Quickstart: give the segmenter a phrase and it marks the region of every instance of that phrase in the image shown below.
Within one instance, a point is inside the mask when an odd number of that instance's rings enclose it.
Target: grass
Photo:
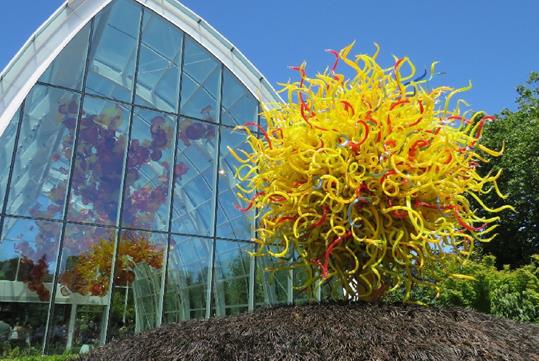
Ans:
[[[9,358],[4,358],[0,359],[0,361],[64,361],[71,360],[76,356],[72,355],[53,355],[49,356],[24,356]]]

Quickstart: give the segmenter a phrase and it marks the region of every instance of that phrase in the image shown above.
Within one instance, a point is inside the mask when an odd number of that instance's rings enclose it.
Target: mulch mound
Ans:
[[[528,361],[539,360],[539,326],[531,324],[521,323],[459,308],[443,309],[400,304],[333,303],[275,307],[232,317],[202,321],[194,320],[173,324],[120,341],[114,341],[83,357],[84,361],[163,360],[427,360],[489,360]]]

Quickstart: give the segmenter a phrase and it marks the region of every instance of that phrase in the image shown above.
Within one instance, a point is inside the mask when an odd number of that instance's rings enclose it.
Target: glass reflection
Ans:
[[[218,174],[219,178],[218,213],[217,214],[217,237],[246,240],[250,240],[254,234],[254,208],[246,210],[247,204],[236,197],[236,185],[238,181],[235,177],[236,168],[241,165],[231,154],[227,148],[228,146],[238,152],[239,148],[249,152],[249,147],[245,140],[245,136],[241,132],[222,127],[221,132],[220,161]],[[239,184],[247,189],[246,181]]]
[[[168,323],[197,318],[204,318],[206,314],[206,302],[208,283],[208,272],[211,267],[212,240],[203,238],[192,238],[172,235],[169,253],[169,257],[166,292],[165,298],[164,321]]]
[[[161,314],[160,304],[162,271],[167,240],[167,234],[132,231],[124,231],[121,235],[115,269],[115,275],[112,300],[111,318],[109,322],[110,334],[113,338],[121,338],[157,327]]]
[[[177,112],[178,104],[180,77],[180,68],[183,33],[178,29],[158,15],[151,11],[145,9],[144,16],[137,80],[136,97],[136,103],[171,112]]]
[[[315,297],[316,288],[314,284],[307,284],[308,280],[312,279],[314,271],[313,269],[308,269],[301,267],[293,270],[293,283],[294,287],[293,294],[294,295],[293,299],[295,304],[299,304],[307,302]]]
[[[60,267],[58,291],[55,298],[55,319],[51,326],[50,352],[59,352],[73,349],[77,351],[83,346],[87,349],[91,348],[105,341],[105,328],[107,297],[110,287],[113,254],[117,231],[113,229],[72,224],[66,224]]]
[[[26,100],[15,160],[11,185],[8,197],[8,205],[7,212],[11,214],[52,219],[61,219],[63,212],[71,161],[77,115],[79,110],[80,96],[76,93],[45,86],[36,86],[28,96]]]
[[[289,271],[281,269],[287,261],[284,261],[267,256],[268,257],[260,257],[256,259],[255,302],[256,307],[263,307],[269,305],[287,304],[289,298],[288,295]]]
[[[62,303],[57,299],[55,309],[54,318],[49,328],[50,336],[48,343],[48,353],[53,354],[58,354],[66,352],[79,353],[85,353],[101,344],[105,338],[105,322],[107,315],[107,308],[103,305],[98,305],[92,304],[88,301],[83,299],[82,303],[72,302]]]
[[[168,227],[170,200],[170,186],[173,157],[173,147],[176,122],[175,118],[159,113],[137,108],[134,113],[131,134],[131,141],[128,152],[127,170],[122,221],[124,226],[135,228],[166,231]]]
[[[0,165],[6,170],[10,168],[11,163],[12,159],[17,128],[20,118],[20,108],[15,114],[7,125],[3,132],[0,136]],[[4,199],[9,173],[8,171],[0,172],[0,207],[3,207]]]
[[[223,75],[222,105],[221,122],[231,126],[243,124],[249,122],[257,123],[258,102],[256,99],[238,79],[226,68]]]
[[[110,273],[116,235],[116,230],[109,228],[68,224],[65,231],[63,245],[59,279],[62,286],[61,289],[63,295],[68,295],[72,293],[76,293],[86,296],[97,296],[102,297],[108,293]]]
[[[18,302],[0,302],[0,357],[4,358],[14,354],[36,355],[40,355],[45,332],[45,326],[48,310],[48,303],[31,303],[16,301]]]
[[[186,37],[184,54],[180,113],[183,115],[212,122],[218,122],[219,118],[219,100],[221,77],[221,65],[210,53],[189,37]]]
[[[136,58],[136,51],[140,24],[141,8],[137,3],[131,0],[119,0],[111,2],[94,20],[94,30],[92,35],[88,74],[87,76],[86,91],[118,100],[130,101],[132,92]]]
[[[0,243],[0,318],[4,331],[9,328],[10,334],[2,340],[2,329],[0,329],[0,347],[10,349],[17,347],[27,353],[36,353],[40,350],[44,337],[48,308],[51,296],[52,283],[56,262],[61,227],[61,223],[6,217]]]
[[[248,251],[253,251],[253,244],[244,242],[217,240],[216,244],[214,274],[214,289],[212,301],[212,315],[221,316],[241,313],[248,309],[249,287],[249,275],[250,263]]]
[[[217,126],[185,118],[181,118],[179,128],[177,154],[177,161],[175,167],[176,179],[175,186],[172,232],[202,235],[213,235],[213,210],[214,188],[216,173],[216,167],[215,163],[217,142]]]
[[[22,301],[37,301],[48,302],[50,295],[51,283],[55,269],[61,223],[5,217],[0,248],[0,261],[2,265],[0,275],[0,279],[23,283],[16,287],[21,288],[21,292],[7,293],[0,293],[3,301],[9,301],[3,297],[8,297],[12,302],[18,299]]]
[[[39,81],[78,90],[82,89],[82,83],[84,68],[86,63],[87,51],[91,25],[87,23],[79,32],[67,45],[60,53],[51,64],[41,77]]]
[[[105,225],[115,224],[117,219],[121,182],[123,174],[123,165],[127,142],[127,130],[129,115],[129,110],[124,105],[89,96],[85,96],[84,101],[84,115],[81,122],[72,182],[68,216],[70,221],[87,222]]]
[[[18,216],[60,220],[63,214],[68,181],[71,185],[67,219],[66,226],[56,294],[50,295],[62,223],[5,217],[0,247],[0,319],[20,332],[13,344],[38,350],[43,342],[49,301],[54,300],[54,317],[51,321],[49,352],[88,350],[105,341],[107,323],[111,337],[118,338],[157,326],[161,313],[160,307],[163,302],[165,322],[216,315],[234,314],[248,309],[250,268],[253,264],[246,252],[253,244],[199,237],[214,237],[215,224],[220,238],[248,240],[252,237],[253,210],[242,213],[234,206],[245,207],[235,196],[235,168],[238,164],[226,148],[245,149],[244,135],[223,127],[219,150],[218,123],[233,125],[257,120],[257,102],[240,81],[203,47],[183,33],[147,8],[142,19],[141,5],[132,0],[114,0],[93,19],[93,33],[89,23],[71,40],[40,78],[40,82],[61,85],[62,89],[37,84],[27,97],[18,145],[14,144],[20,112],[15,115],[1,136],[0,163],[8,170],[17,146],[10,190],[5,192],[9,172],[0,173],[0,203],[8,193],[7,212]],[[260,265],[256,273],[255,303],[279,303],[286,298],[287,274],[278,273],[276,282],[270,287]],[[164,255],[168,234],[126,231],[116,238],[122,186],[125,185],[122,226],[153,231],[168,231],[169,213],[172,204],[172,233],[194,234],[190,237],[171,235],[166,294],[162,301]],[[65,89],[83,90],[83,114],[78,114],[82,97]],[[171,174],[175,174],[174,201],[170,200]],[[89,65],[86,88],[82,89],[85,64]],[[141,109],[145,106],[158,109],[168,114]],[[180,110],[178,104],[180,77],[182,85]],[[187,115],[179,121],[168,113]],[[132,124],[131,143],[127,138],[130,120]],[[216,177],[219,177],[219,196],[215,194]],[[138,57],[137,82],[132,83]],[[132,98],[138,106],[130,116]],[[79,135],[75,141],[75,130],[80,117]],[[112,264],[117,239],[117,262]],[[218,199],[217,221],[213,206]],[[112,266],[116,276],[111,288]],[[216,157],[219,151],[221,155],[219,169]],[[215,247],[214,273],[211,267]]]

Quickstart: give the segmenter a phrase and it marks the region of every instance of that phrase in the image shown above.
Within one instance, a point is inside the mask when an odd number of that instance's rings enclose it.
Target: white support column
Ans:
[[[288,269],[287,286],[287,304],[293,304],[294,302],[294,291],[293,286],[294,276],[293,271],[291,268],[289,271]]]
[[[322,300],[322,279],[321,281],[320,279],[316,281],[315,290],[316,299],[319,304]]]
[[[78,305],[75,303],[71,305],[70,315],[68,327],[66,350],[71,350],[73,343],[76,322],[77,308]]]
[[[248,295],[248,311],[252,312],[254,310],[255,306],[255,291],[256,264],[256,260],[254,256],[249,256],[249,272]]]

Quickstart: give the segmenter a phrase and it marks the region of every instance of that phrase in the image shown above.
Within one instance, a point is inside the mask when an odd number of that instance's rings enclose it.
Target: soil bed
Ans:
[[[539,326],[502,319],[472,311],[457,308],[445,309],[398,304],[333,303],[275,307],[231,317],[201,321],[193,320],[164,326],[158,329],[119,341],[114,341],[82,358],[87,361],[94,360],[113,361],[130,360],[332,360],[478,360],[539,361]]]

